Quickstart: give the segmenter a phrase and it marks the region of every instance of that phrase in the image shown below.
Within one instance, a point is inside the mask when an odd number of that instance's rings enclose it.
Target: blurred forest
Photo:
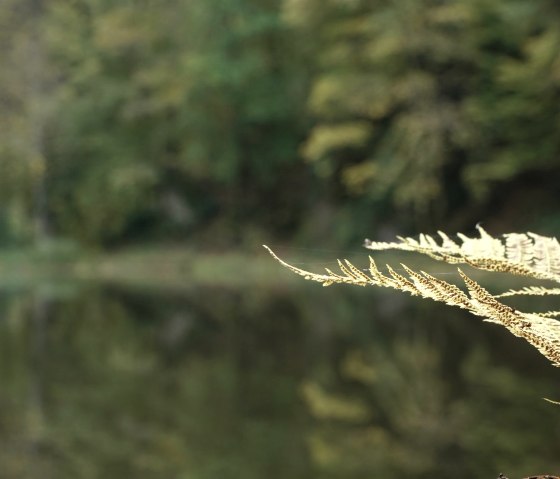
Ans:
[[[559,399],[557,371],[524,341],[472,321],[469,314],[369,290],[324,292],[287,284],[271,258],[253,254],[263,244],[337,247],[437,230],[469,233],[478,221],[493,235],[518,230],[560,236],[560,4],[551,0],[0,0],[0,385],[0,469],[15,478],[284,478],[351,479],[369,477],[496,477],[501,470],[512,478],[559,470],[557,410],[540,397]],[[45,246],[87,253],[68,265]]]
[[[0,240],[4,245],[29,244],[54,236],[101,248],[182,239],[211,248],[239,247],[271,237],[296,243],[315,241],[340,245],[384,232],[441,229],[467,230],[480,220],[505,229],[536,229],[545,234],[560,233],[560,213],[556,207],[560,181],[560,3],[550,0],[403,0],[396,2],[369,0],[157,0],[3,0],[0,6]]]

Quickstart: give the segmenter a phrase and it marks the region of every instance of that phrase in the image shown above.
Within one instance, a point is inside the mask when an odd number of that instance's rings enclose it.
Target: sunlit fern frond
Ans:
[[[545,311],[547,312],[532,313],[538,316],[548,318],[552,318],[560,316],[560,311]]]
[[[552,362],[554,366],[560,366],[560,321],[549,317],[541,317],[537,315],[529,314],[525,314],[527,322],[527,326],[521,330],[519,334],[513,331],[516,335],[525,339],[534,346],[546,357]]]
[[[560,288],[547,288],[541,287],[532,286],[526,287],[518,290],[509,290],[494,297],[499,298],[514,296],[537,296],[556,295],[560,295]]]
[[[438,232],[439,239],[423,234],[417,239],[409,237],[398,237],[399,242],[377,242],[366,240],[364,246],[371,250],[398,250],[422,253],[438,260],[453,264],[464,263],[479,269],[502,272],[542,279],[548,279],[560,282],[560,245],[556,238],[542,236],[532,233],[514,233],[506,234],[500,237],[492,237],[482,227],[477,226],[480,238],[471,238],[459,233],[457,237],[461,240],[456,242],[443,232]]]
[[[367,274],[348,261],[338,261],[340,273],[336,273],[328,269],[322,274],[307,271],[293,266],[281,259],[269,248],[265,246],[271,255],[281,264],[293,272],[309,280],[319,282],[326,286],[338,283],[365,286],[378,286],[391,288],[468,310],[475,315],[480,316],[491,322],[501,325],[517,336],[523,338],[535,347],[556,366],[560,366],[560,322],[552,318],[553,314],[545,316],[521,312],[501,302],[478,283],[459,270],[460,275],[467,289],[467,293],[456,285],[435,277],[423,271],[417,272],[402,264],[406,276],[398,273],[387,264],[387,274],[381,272],[372,257]],[[535,290],[529,290],[536,294]]]

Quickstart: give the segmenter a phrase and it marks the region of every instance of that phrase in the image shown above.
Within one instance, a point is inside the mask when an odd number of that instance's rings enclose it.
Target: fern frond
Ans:
[[[516,335],[522,337],[535,347],[556,366],[560,366],[560,321],[552,318],[541,317],[533,314],[524,314],[529,323],[523,329],[518,332],[512,331]]]
[[[560,316],[560,311],[546,311],[548,312],[532,313],[538,316],[547,318],[551,318],[555,317]]]
[[[516,330],[521,329],[527,326],[527,322],[524,314],[507,305],[500,302],[493,297],[488,291],[475,281],[470,278],[459,269],[459,273],[466,285],[471,298],[471,313],[484,317],[488,320],[504,326],[511,330]]]
[[[435,259],[453,264],[465,263],[479,269],[491,271],[502,272],[542,279],[547,279],[560,282],[560,245],[556,239],[542,236],[532,233],[510,233],[498,238],[492,237],[482,227],[477,226],[481,238],[471,238],[459,233],[460,244],[452,240],[444,232],[438,232],[440,241],[428,235],[421,234],[418,240],[410,237],[398,237],[399,242],[374,242],[366,239],[364,246],[371,250],[398,250],[415,252],[423,254]]]
[[[362,286],[371,285],[391,288],[468,310],[473,314],[482,317],[486,320],[503,326],[515,335],[524,339],[536,348],[556,366],[560,366],[560,322],[552,318],[556,313],[552,312],[541,315],[521,312],[501,302],[478,283],[469,277],[459,269],[458,271],[467,288],[468,294],[455,285],[424,272],[417,272],[402,264],[402,268],[406,271],[407,277],[398,273],[387,264],[388,275],[384,275],[379,269],[371,256],[368,275],[348,261],[337,261],[341,274],[326,269],[326,274],[313,273],[293,266],[281,259],[268,247],[264,246],[275,260],[293,272],[309,280],[319,282],[326,286],[336,283],[352,284]],[[434,243],[424,237],[421,241],[424,245],[429,244],[435,249]],[[542,290],[526,288],[530,295]]]
[[[500,298],[513,296],[526,295],[540,296],[551,295],[560,295],[560,288],[547,288],[541,287],[532,286],[528,287],[525,287],[519,290],[509,290],[506,292],[495,296],[496,298]]]
[[[361,283],[353,278],[337,275],[326,268],[327,274],[318,274],[309,272],[296,267],[282,260],[267,246],[263,244],[263,246],[278,262],[291,271],[296,274],[302,276],[307,280],[319,282],[323,284],[323,286],[328,286],[334,283],[343,283],[358,284],[362,285]]]

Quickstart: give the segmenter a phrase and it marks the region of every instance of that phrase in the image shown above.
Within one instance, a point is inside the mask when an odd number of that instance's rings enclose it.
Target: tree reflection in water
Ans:
[[[1,300],[0,341],[0,467],[7,477],[74,478],[78,477],[197,478],[360,478],[495,477],[500,470],[514,471],[520,476],[536,470],[560,470],[558,408],[541,400],[543,396],[558,398],[558,372],[528,346],[462,314],[389,293],[332,289],[328,295],[320,288],[298,291],[195,289],[180,293],[125,290],[114,286],[85,287],[72,296],[4,293]]]

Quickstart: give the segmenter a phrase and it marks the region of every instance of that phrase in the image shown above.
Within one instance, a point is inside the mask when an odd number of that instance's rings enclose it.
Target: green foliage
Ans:
[[[224,243],[241,240],[247,231],[271,230],[274,234],[304,232],[316,205],[329,205],[332,220],[342,216],[352,232],[362,222],[347,212],[370,210],[370,223],[383,224],[453,221],[461,227],[481,219],[480,214],[499,197],[516,199],[532,181],[541,186],[540,210],[556,196],[553,178],[559,171],[558,101],[560,24],[557,4],[549,1],[493,0],[372,2],[364,0],[227,0],[216,3],[177,0],[114,2],[87,0],[41,2],[6,0],[0,5],[0,129],[0,238],[23,241],[53,233],[70,236],[83,242],[104,245],[162,235],[207,232],[205,237],[224,238]]]
[[[303,154],[315,167],[319,175],[339,183],[351,194],[363,200],[371,198],[378,202],[390,196],[397,209],[410,211],[420,218],[441,218],[473,199],[485,203],[491,200],[491,193],[498,182],[515,181],[528,170],[548,172],[558,170],[557,99],[559,29],[555,9],[545,2],[463,1],[440,2],[429,0],[410,2],[329,1],[322,7],[330,13],[317,25],[313,16],[302,16],[303,3],[312,9],[313,1],[288,2],[303,28],[315,27],[321,45],[316,51],[318,68],[309,99],[309,107],[316,120],[303,149]],[[552,16],[542,15],[550,9]]]
[[[481,129],[490,133],[486,137],[481,136],[479,144],[485,158],[479,157],[465,170],[465,176],[480,195],[487,195],[493,184],[514,179],[528,172],[543,170],[545,174],[556,170],[560,165],[559,156],[560,142],[556,133],[559,119],[558,112],[554,106],[558,99],[560,60],[559,52],[560,32],[557,27],[558,12],[550,11],[551,18],[542,15],[542,5],[533,5],[532,8],[518,9],[518,16],[511,18],[513,37],[519,39],[514,46],[512,55],[489,67],[492,75],[491,82],[486,83],[487,93],[472,99],[470,109]],[[522,21],[528,14],[532,31],[527,31],[526,22]],[[486,161],[488,157],[492,158],[492,162]]]
[[[316,77],[308,104],[319,122],[306,143],[305,156],[316,163],[319,170],[335,176],[352,194],[380,199],[390,194],[399,207],[412,206],[417,212],[423,212],[444,194],[442,180],[443,170],[453,165],[464,140],[468,123],[461,111],[461,103],[469,87],[468,78],[476,60],[475,53],[465,39],[472,23],[470,6],[457,2],[442,4],[430,1],[389,3],[355,2],[346,5],[332,1],[328,6],[339,13],[320,27],[319,34],[326,47],[318,54],[320,72]],[[361,123],[360,134],[345,125]]]
[[[0,200],[4,206],[0,223],[0,236],[11,237],[21,240],[43,235],[44,226],[40,225],[44,220],[45,210],[43,195],[48,159],[46,154],[45,143],[52,111],[52,100],[49,96],[54,74],[48,63],[43,39],[42,10],[40,4],[30,1],[19,1],[7,0],[0,8],[0,129],[2,133],[0,143]]]
[[[48,158],[49,212],[57,229],[87,242],[106,244],[124,236],[139,222],[176,222],[180,228],[204,220],[210,205],[220,208],[222,215],[237,218],[244,210],[257,207],[258,195],[267,189],[275,191],[277,176],[286,175],[289,182],[298,147],[303,71],[287,27],[281,22],[278,2],[231,0],[215,5],[199,2],[168,1],[158,5],[144,1],[114,5],[101,0],[50,3],[41,16],[41,37],[48,49],[49,67],[57,73],[55,92],[48,92],[55,102],[45,154]],[[31,173],[18,167],[24,154],[3,143],[3,168],[11,174],[3,176],[19,188],[32,180]],[[163,203],[172,194],[183,215],[170,212]],[[245,194],[250,185],[258,186],[253,196]],[[18,74],[22,67],[7,69]]]

